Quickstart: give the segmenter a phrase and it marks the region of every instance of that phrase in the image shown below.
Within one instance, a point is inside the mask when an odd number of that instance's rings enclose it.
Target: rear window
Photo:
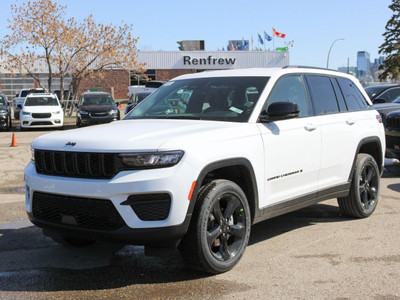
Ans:
[[[309,84],[315,111],[316,114],[319,115],[339,112],[339,108],[335,93],[331,82],[330,78],[325,76],[307,76],[307,80]]]
[[[151,82],[147,82],[145,86],[148,88],[158,88],[164,84],[161,82],[155,82],[149,81]]]
[[[369,106],[366,100],[363,96],[362,94],[351,80],[344,78],[337,78],[339,85],[346,103],[348,110],[348,111],[352,111],[368,109]]]

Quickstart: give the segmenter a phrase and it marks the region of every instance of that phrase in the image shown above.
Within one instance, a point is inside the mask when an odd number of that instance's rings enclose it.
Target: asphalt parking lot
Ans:
[[[23,170],[30,159],[30,144],[34,138],[53,130],[21,132],[15,127],[9,132],[0,132],[0,172],[1,176],[0,195],[0,299],[207,299],[400,299],[400,179],[385,171],[381,183],[381,195],[377,209],[370,218],[358,220],[341,217],[335,198],[293,213],[265,221],[253,226],[248,248],[239,264],[231,271],[221,275],[211,276],[193,271],[185,266],[178,254],[167,258],[146,257],[142,247],[105,244],[100,243],[84,248],[70,248],[61,246],[41,234],[41,230],[33,226],[27,219],[24,208]],[[10,148],[13,130],[18,145]]]

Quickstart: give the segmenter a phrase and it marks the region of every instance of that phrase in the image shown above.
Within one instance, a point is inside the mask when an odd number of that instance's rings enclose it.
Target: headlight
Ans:
[[[61,112],[62,111],[58,111],[54,112],[54,114],[60,114]]]
[[[80,111],[78,112],[82,115],[86,115],[90,113],[86,111],[85,111]]]
[[[4,115],[8,113],[8,111],[3,109],[0,110],[0,115]]]
[[[33,147],[31,145],[31,161],[34,165],[35,163],[35,152]]]
[[[32,113],[28,112],[22,111],[22,115],[26,115],[27,116],[31,114]]]
[[[177,151],[159,152],[128,154],[120,154],[123,164],[128,167],[137,168],[152,168],[169,167],[177,164],[181,159],[184,153],[183,151],[179,150]]]
[[[108,112],[110,113],[108,114],[113,115],[117,115],[118,114],[118,110],[114,110],[114,109]]]

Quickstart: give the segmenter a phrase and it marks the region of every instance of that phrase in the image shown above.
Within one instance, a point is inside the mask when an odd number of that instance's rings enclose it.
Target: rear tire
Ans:
[[[372,156],[368,154],[360,153],[357,157],[355,168],[352,180],[349,194],[345,197],[338,198],[339,207],[342,214],[349,217],[360,218],[364,218],[370,216],[374,211],[378,203],[380,183],[380,173],[376,162]]]
[[[251,223],[250,212],[249,206],[245,195],[241,188],[235,183],[227,180],[214,180],[201,189],[197,200],[189,229],[179,246],[179,250],[184,260],[190,267],[210,273],[216,274],[225,272],[230,270],[238,263],[242,256],[249,240]]]

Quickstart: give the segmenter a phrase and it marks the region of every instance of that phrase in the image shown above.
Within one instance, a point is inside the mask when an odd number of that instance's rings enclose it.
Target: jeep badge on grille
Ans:
[[[77,144],[74,142],[70,142],[70,141],[66,143],[66,146],[74,146]]]

